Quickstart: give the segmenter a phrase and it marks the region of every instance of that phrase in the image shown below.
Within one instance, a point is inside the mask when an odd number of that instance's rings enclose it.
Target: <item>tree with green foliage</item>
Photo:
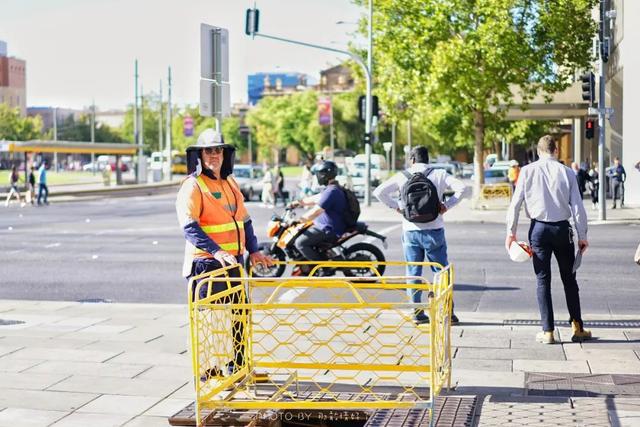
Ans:
[[[159,115],[166,110],[166,102],[161,106],[159,102],[155,101],[154,96],[150,95],[145,97],[139,110],[139,114],[142,114],[142,128],[144,134],[143,142],[144,146],[143,149],[144,153],[148,155],[156,151],[161,151],[161,147],[159,147]],[[125,113],[124,122],[121,128],[121,134],[126,141],[133,143],[134,139],[133,105],[130,105]],[[164,132],[164,124],[163,126],[163,134]]]
[[[6,104],[0,102],[0,140],[17,141],[25,141],[39,139],[41,135],[42,121],[39,116],[33,117],[21,117],[19,108],[11,108]]]
[[[482,154],[486,143],[485,132],[487,124],[500,122],[505,117],[507,108],[513,104],[514,92],[518,92],[525,104],[540,92],[550,94],[567,89],[578,70],[587,69],[591,60],[590,53],[595,26],[590,14],[597,0],[376,0],[374,11],[374,74],[377,86],[376,90],[385,105],[407,104],[405,115],[423,111],[429,118],[434,128],[456,136],[458,141],[473,140],[476,183],[475,190],[477,194],[483,181]]]

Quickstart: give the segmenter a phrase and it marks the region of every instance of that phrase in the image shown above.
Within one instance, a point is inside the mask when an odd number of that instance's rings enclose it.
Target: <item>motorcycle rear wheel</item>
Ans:
[[[380,262],[385,262],[385,257],[381,250],[376,246],[370,243],[360,242],[348,247],[344,251],[344,256],[346,261]],[[343,274],[348,277],[375,277],[376,275],[370,268],[343,268]],[[377,265],[376,267],[380,275],[383,275],[385,270],[386,265]]]
[[[249,257],[246,258],[245,265],[246,271],[251,273],[251,277],[266,278],[281,277],[286,269],[286,264],[280,264],[267,268],[258,265],[252,269],[250,263]],[[258,250],[266,256],[273,258],[274,260],[283,262],[286,261],[286,256],[283,250],[276,246],[271,250],[272,242],[262,242],[258,244]]]

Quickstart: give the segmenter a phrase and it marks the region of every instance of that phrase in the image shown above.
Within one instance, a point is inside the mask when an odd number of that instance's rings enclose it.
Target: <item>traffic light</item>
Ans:
[[[582,86],[581,84],[582,90],[582,98],[584,101],[588,101],[591,107],[595,102],[595,77],[592,72],[588,72],[581,76]]]
[[[609,8],[608,1],[606,0],[600,0],[599,15],[599,28],[598,26],[599,45],[601,58],[603,62],[608,62],[609,54],[609,37],[607,25],[608,24],[607,17],[607,12]]]
[[[260,13],[259,10],[254,8],[254,9],[246,9],[245,30],[245,34],[251,36],[255,36],[255,34],[259,32],[259,17]]]
[[[372,134],[370,133],[365,133],[364,136],[364,144],[371,144],[372,142],[372,137],[371,139]]]
[[[366,96],[362,94],[359,98],[358,103],[359,117],[361,122],[366,122]],[[379,117],[379,106],[378,97],[374,95],[372,98],[372,117]]]
[[[594,127],[595,125],[594,120],[588,119],[585,123],[585,138],[588,139],[593,139],[594,137]]]

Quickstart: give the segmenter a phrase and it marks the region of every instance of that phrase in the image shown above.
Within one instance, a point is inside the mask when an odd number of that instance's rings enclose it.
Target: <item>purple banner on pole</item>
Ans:
[[[328,98],[319,98],[318,103],[319,125],[331,125],[331,119],[332,113],[331,108],[332,108],[331,104],[331,100]]]
[[[193,130],[194,132],[193,123],[193,118],[188,115],[184,117],[183,122],[183,132],[184,136],[193,136]]]

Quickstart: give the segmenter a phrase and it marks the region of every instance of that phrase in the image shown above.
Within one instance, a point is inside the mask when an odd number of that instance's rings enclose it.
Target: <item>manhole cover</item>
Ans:
[[[586,321],[583,322],[585,327],[594,327],[617,328],[640,328],[640,320],[606,320]],[[517,325],[536,326],[540,326],[541,324],[540,320],[524,319],[510,319],[502,321],[504,325]],[[567,321],[555,321],[554,326],[570,327],[570,323]]]
[[[525,394],[532,396],[549,396],[578,397],[615,396],[640,396],[640,375],[628,374],[611,374],[545,373],[525,373]]]
[[[82,299],[77,301],[77,302],[84,303],[113,303],[113,301],[108,299],[96,298],[88,298],[86,299]]]
[[[16,320],[0,319],[0,326],[6,326],[13,325],[22,324],[26,323],[24,321]]]

